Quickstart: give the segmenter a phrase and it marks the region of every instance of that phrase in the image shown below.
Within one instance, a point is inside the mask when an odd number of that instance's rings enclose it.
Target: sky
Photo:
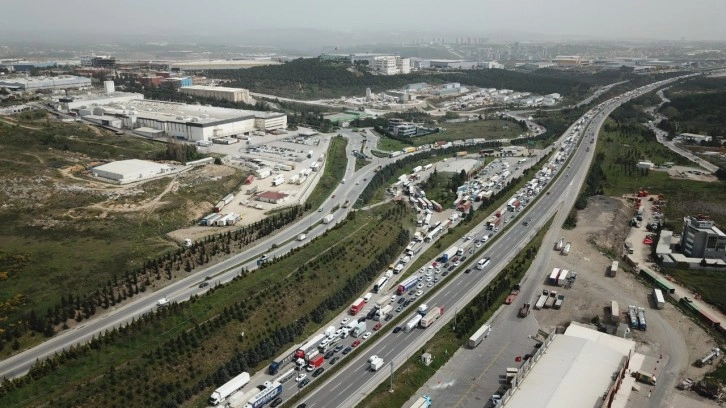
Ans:
[[[317,29],[361,33],[388,31],[440,33],[455,32],[494,38],[497,33],[521,33],[523,40],[536,40],[538,36],[597,39],[726,40],[726,0],[401,0],[270,0],[264,1],[238,0],[1,0],[0,15],[4,16],[0,33],[47,32],[89,35],[100,33],[120,37],[134,35],[173,36],[177,35],[226,36],[257,30],[286,29],[294,36],[294,29]]]

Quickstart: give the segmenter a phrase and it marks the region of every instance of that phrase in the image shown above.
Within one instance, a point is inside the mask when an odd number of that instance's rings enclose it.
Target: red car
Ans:
[[[361,340],[358,339],[356,340],[352,343],[352,347],[357,347],[359,344],[360,346]]]
[[[377,323],[374,327],[373,329],[374,331],[378,331],[382,326],[382,324],[381,323]]]

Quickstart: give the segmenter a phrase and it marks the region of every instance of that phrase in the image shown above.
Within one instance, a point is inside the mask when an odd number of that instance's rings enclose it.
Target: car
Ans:
[[[306,378],[307,374],[305,372],[301,372],[295,379],[296,382],[299,382]]]
[[[424,286],[423,283],[419,283],[416,287],[418,288],[416,289],[420,289]]]
[[[333,365],[337,362],[339,358],[337,357],[335,357],[330,360],[330,364]]]
[[[494,229],[494,232],[498,232],[499,230],[498,226],[497,228],[496,226]]]
[[[398,326],[393,329],[393,333],[395,334],[401,331],[402,330],[400,326]]]
[[[312,376],[314,378],[315,378],[322,374],[325,370],[323,367],[318,367],[317,369],[313,371]]]
[[[506,225],[509,221],[509,219],[505,219],[504,222]]]
[[[361,323],[366,321],[367,319],[366,317],[362,317],[358,319],[358,322]]]
[[[300,404],[296,407],[299,408],[307,408],[307,405],[304,403]]]
[[[432,277],[428,277],[426,280],[426,282],[430,282],[434,279]]]
[[[445,277],[450,273],[447,271],[446,271],[440,276]]]
[[[342,354],[346,355],[351,352],[352,348],[349,346],[345,348],[342,352]]]
[[[261,254],[260,260],[263,261],[268,259],[268,255],[267,254],[263,254],[262,256]]]
[[[330,197],[334,199],[336,196],[335,194],[334,194]]]
[[[384,320],[386,321],[390,321],[393,317],[393,315],[391,314],[387,314]]]
[[[444,269],[448,268],[450,265],[450,263],[448,262],[443,265]],[[437,269],[439,269],[438,267]]]
[[[367,181],[367,178],[364,178],[363,181]]]
[[[323,210],[322,206],[321,208],[318,209],[318,212],[322,212]]]
[[[401,312],[403,310],[403,306],[401,306],[403,305],[399,306],[394,310],[397,312]]]
[[[273,408],[274,408],[282,404],[283,401],[282,398],[279,397],[277,398],[271,402],[270,407]]]
[[[362,337],[364,341],[365,340],[366,340],[371,337],[372,333],[371,332],[367,332],[365,333],[364,333]]]
[[[488,236],[488,238],[492,238],[494,234],[495,233],[490,233]]]
[[[209,283],[207,282],[203,282],[199,284],[199,288],[203,288],[209,286]]]
[[[301,388],[305,387],[310,381],[310,380],[306,378],[304,379],[298,383],[298,387]]]
[[[347,317],[345,318],[341,321],[341,325],[345,325],[351,320]]]
[[[453,263],[453,267],[457,267],[461,264],[460,263],[458,260]]]
[[[352,343],[351,347],[356,347],[361,344],[361,340],[360,339],[357,339]]]
[[[340,345],[338,345],[333,349],[334,353],[335,351],[336,353],[341,351],[342,349],[343,351],[344,346],[339,344]]]
[[[454,270],[455,268],[455,266],[452,266],[446,271],[450,272]],[[437,276],[436,279],[438,278]]]
[[[471,272],[471,268],[468,268],[463,272],[467,274]]]
[[[475,247],[477,248],[481,248],[482,244],[483,243],[479,242],[477,243],[476,243]]]
[[[396,295],[392,295],[390,299],[391,302],[394,302],[395,301],[397,297]]]
[[[367,319],[372,320],[375,315],[376,311],[377,310],[373,309],[366,315]]]
[[[406,307],[414,300],[412,299],[407,299],[403,304],[404,307]]]
[[[358,181],[357,180],[355,184],[358,185],[361,183]]]
[[[426,286],[430,288],[434,286],[434,283],[431,282],[427,284],[428,285]]]
[[[467,256],[462,256],[460,260],[460,262],[464,262],[467,258]]]
[[[327,361],[328,360],[333,357],[335,352],[332,350],[331,350],[326,353],[325,353],[324,357]]]
[[[397,303],[400,304],[404,303],[405,302],[405,298],[402,297],[398,299]]]
[[[417,290],[416,296],[421,296],[423,293],[422,289],[421,291],[420,289],[418,292]]]

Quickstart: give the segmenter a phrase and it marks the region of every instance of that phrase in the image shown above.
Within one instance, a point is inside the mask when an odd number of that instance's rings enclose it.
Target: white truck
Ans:
[[[209,403],[216,406],[232,394],[240,389],[249,383],[250,379],[250,375],[246,372],[242,372],[242,373],[236,376],[232,379],[215,390],[210,396]]]
[[[324,224],[328,224],[333,221],[334,217],[334,215],[332,214],[328,214],[323,218],[323,222]]]
[[[478,346],[483,340],[485,338],[491,333],[491,327],[489,324],[485,324],[473,334],[469,339],[467,344],[472,349]]]
[[[375,355],[373,355],[369,360],[371,371],[376,371],[381,368],[384,364],[384,360],[381,358]]]
[[[374,320],[380,321],[384,320],[389,313],[393,310],[393,306],[389,304],[390,305],[386,305],[381,308],[377,310],[375,317],[374,315]]]
[[[166,306],[169,302],[167,298],[166,300],[165,296],[164,298],[158,300],[157,305],[158,307],[162,307]]]
[[[405,332],[409,332],[419,325],[420,321],[421,321],[422,317],[420,314],[416,314],[413,318],[408,321],[404,329]]]

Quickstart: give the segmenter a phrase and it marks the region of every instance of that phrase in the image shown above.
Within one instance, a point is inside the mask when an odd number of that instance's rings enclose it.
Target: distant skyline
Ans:
[[[451,0],[446,2],[426,0],[369,0],[361,2],[345,2],[329,0],[284,0],[257,2],[234,0],[134,0],[108,1],[4,0],[0,6],[4,18],[0,31],[0,46],[5,35],[8,41],[22,40],[22,33],[48,33],[61,34],[73,39],[116,38],[120,42],[125,39],[147,37],[172,41],[176,38],[223,38],[229,41],[244,41],[243,36],[251,31],[283,29],[288,36],[294,37],[294,29],[314,29],[340,31],[361,36],[378,31],[399,32],[408,36],[415,36],[417,32],[459,33],[465,35],[486,37],[506,32],[520,40],[537,40],[538,36],[567,39],[710,40],[726,40],[726,24],[722,24],[726,11],[726,0],[698,0],[687,2],[680,0],[519,0],[508,2],[501,0]],[[389,38],[391,42],[404,42],[409,38]]]

